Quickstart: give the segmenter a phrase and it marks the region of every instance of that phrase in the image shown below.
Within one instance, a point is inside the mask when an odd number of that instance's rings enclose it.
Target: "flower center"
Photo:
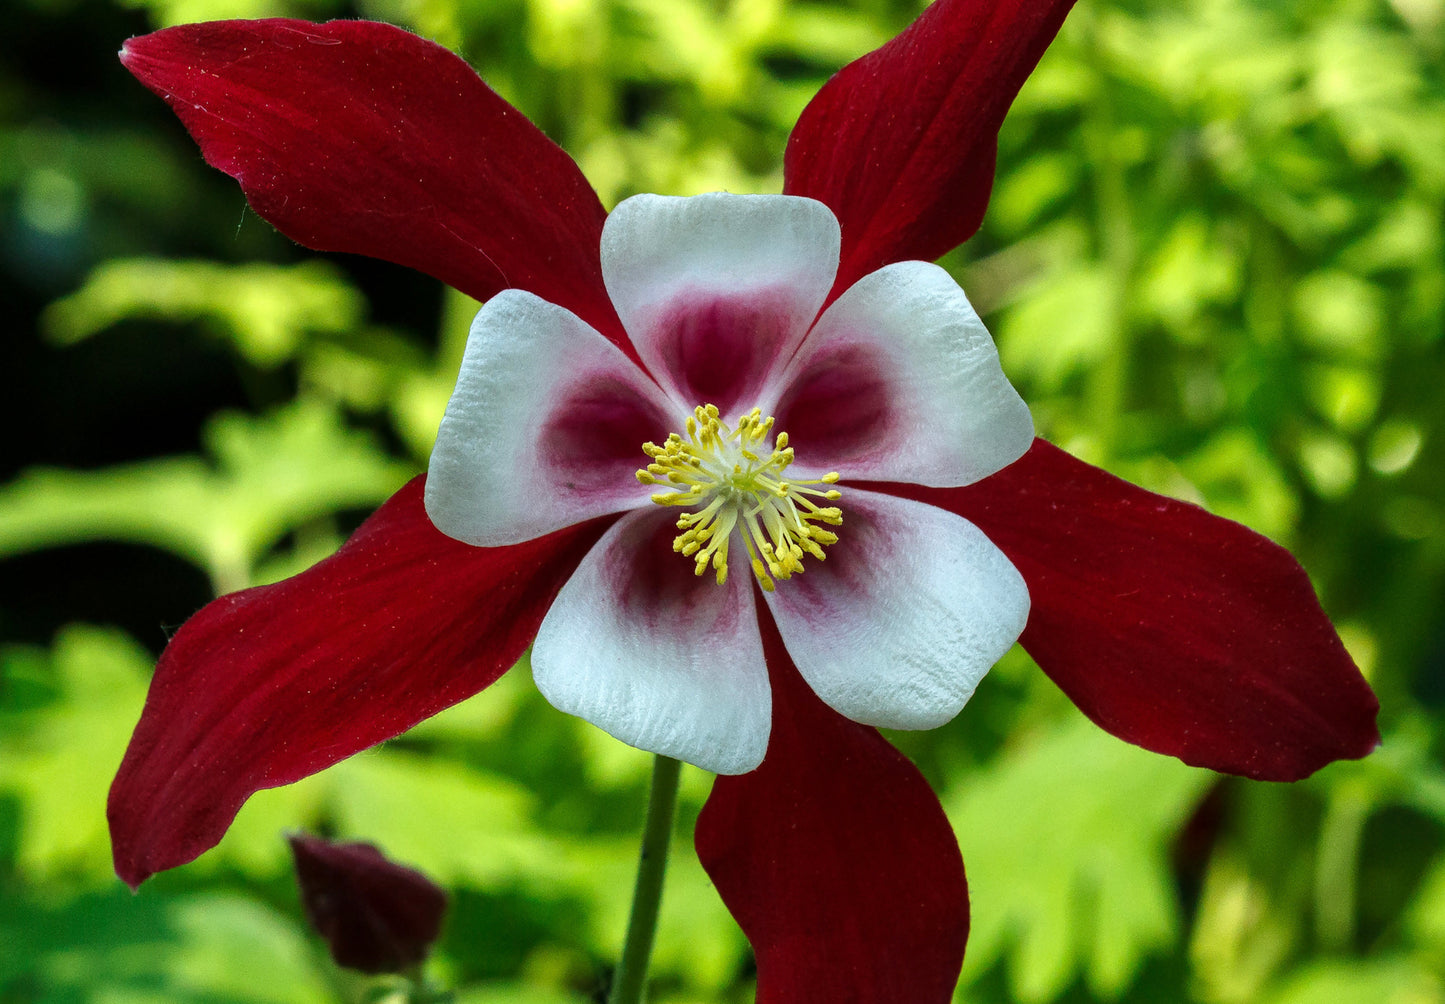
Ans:
[[[837,535],[817,524],[841,525],[841,509],[817,504],[814,499],[832,501],[842,497],[837,489],[819,489],[808,486],[837,483],[837,471],[813,480],[789,481],[782,474],[795,458],[786,432],[777,434],[770,455],[763,455],[774,421],[756,408],[739,418],[735,429],[722,419],[716,405],[698,406],[686,424],[686,437],[673,432],[662,446],[647,442],[641,449],[653,461],[635,474],[640,482],[665,488],[651,496],[653,503],[696,508],[679,516],[673,549],[695,561],[695,574],[701,575],[711,563],[719,584],[726,582],[730,540],[736,527],[749,555],[751,567],[763,589],[773,591],[776,579],[787,579],[805,569],[801,561],[805,553],[823,561],[823,547],[837,542]]]

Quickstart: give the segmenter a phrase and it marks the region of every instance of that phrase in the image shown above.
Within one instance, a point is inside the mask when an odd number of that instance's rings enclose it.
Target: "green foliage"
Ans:
[[[975,978],[1006,953],[1014,996],[1024,1002],[1053,1000],[1080,974],[1099,997],[1114,998],[1127,988],[1147,956],[1176,940],[1180,912],[1170,877],[1169,842],[1188,819],[1211,779],[1209,775],[1116,741],[1077,715],[1044,735],[1024,737],[1029,745],[1008,751],[980,770],[971,771],[949,788],[944,802],[958,830],[970,876],[970,898],[974,913],[966,978]]]
[[[38,879],[69,876],[72,881],[83,877],[86,887],[110,885],[110,859],[104,812],[109,771],[119,764],[139,702],[143,700],[151,662],[147,653],[118,632],[75,626],[57,637],[51,653],[18,647],[2,653],[6,701],[0,708],[5,727],[0,732],[0,792],[21,806],[13,846],[15,867]]]
[[[594,999],[619,948],[645,796],[647,758],[545,705],[522,665],[489,690],[389,744],[296,785],[257,794],[217,850],[129,895],[110,874],[105,791],[141,705],[154,654],[132,640],[181,621],[207,598],[181,572],[219,592],[286,576],[332,551],[359,519],[425,463],[476,304],[396,271],[296,250],[247,211],[232,182],[206,167],[166,110],[112,61],[125,35],[180,21],[235,16],[368,16],[394,21],[453,47],[576,158],[609,206],[632,192],[777,191],[787,129],[834,69],[893,35],[918,12],[918,0],[34,0],[12,11],[12,42],[0,42],[0,285],[12,319],[0,362],[7,433],[0,500],[0,918],[0,1002],[350,1002],[395,990],[338,975],[302,924],[281,833],[303,827],[376,842],[449,885],[455,905],[430,975],[467,1003],[575,1004]],[[1152,489],[1202,503],[1284,542],[1303,558],[1347,644],[1382,696],[1383,748],[1289,787],[1218,778],[1119,744],[1083,721],[1019,652],[993,673],[955,726],[897,738],[936,783],[967,856],[975,926],[958,998],[964,1001],[1196,1001],[1200,1004],[1434,1002],[1445,997],[1445,779],[1441,768],[1445,586],[1445,236],[1445,7],[1439,0],[1081,1],[1005,124],[993,201],[982,233],[947,261],[997,334],[1006,367],[1049,438]],[[687,769],[657,952],[655,1002],[746,1002],[753,992],[746,944],[696,862],[689,836],[710,779]],[[113,603],[76,613],[89,577],[129,585]]]
[[[311,260],[288,268],[271,265],[224,266],[213,262],[118,259],[102,263],[78,291],[53,303],[42,320],[54,338],[63,344],[78,342],[125,320],[185,323],[204,321],[232,342],[243,359],[267,368],[293,358],[309,333],[348,333],[357,327],[363,311],[361,295],[326,263]]]
[[[342,428],[335,413],[319,403],[299,401],[258,420],[239,414],[217,414],[205,434],[215,466],[197,457],[166,458],[107,468],[101,472],[31,469],[0,490],[0,555],[65,542],[99,539],[134,541],[172,551],[204,568],[221,593],[252,584],[255,565],[285,535],[345,509],[378,505],[406,479],[407,467],[380,454],[365,435]],[[314,560],[335,548],[334,536],[326,534],[300,556]]]
[[[1334,1004],[1341,1001],[1377,1001],[1383,1004],[1432,1004],[1445,999],[1445,992],[1437,976],[1417,966],[1410,959],[1394,958],[1358,963],[1324,962],[1305,967],[1278,992],[1265,999],[1265,1004]]]

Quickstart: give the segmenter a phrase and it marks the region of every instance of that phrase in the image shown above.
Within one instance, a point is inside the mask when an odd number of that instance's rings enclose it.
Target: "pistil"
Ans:
[[[652,461],[636,473],[639,482],[664,488],[650,497],[655,504],[690,508],[678,518],[673,550],[694,560],[697,576],[711,566],[720,585],[727,579],[732,531],[738,530],[753,571],[763,589],[773,591],[776,581],[803,572],[804,554],[824,561],[823,547],[836,543],[838,535],[818,524],[841,525],[841,509],[818,503],[835,501],[842,496],[837,489],[812,487],[835,484],[840,478],[836,471],[811,480],[789,480],[783,474],[795,457],[786,432],[778,433],[768,456],[764,456],[775,421],[756,408],[737,419],[735,428],[723,420],[714,404],[697,406],[685,425],[685,435],[672,433],[662,445],[646,442],[641,449]]]

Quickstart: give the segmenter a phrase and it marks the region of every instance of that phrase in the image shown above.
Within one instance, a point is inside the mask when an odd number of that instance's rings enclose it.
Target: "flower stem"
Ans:
[[[621,958],[615,973],[608,1004],[641,1004],[644,998],[647,970],[655,933],[663,881],[674,816],[680,769],[680,762],[657,754],[655,760],[630,919]]]
[[[1368,795],[1358,785],[1340,784],[1331,794],[1322,824],[1316,860],[1315,888],[1316,892],[1315,925],[1319,943],[1334,952],[1345,952],[1354,938],[1360,850],[1364,829],[1372,809]]]

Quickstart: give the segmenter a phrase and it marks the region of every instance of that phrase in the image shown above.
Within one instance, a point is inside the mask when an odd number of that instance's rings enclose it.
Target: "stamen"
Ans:
[[[774,591],[776,579],[785,580],[805,570],[801,559],[805,554],[824,561],[823,547],[837,543],[838,535],[815,524],[842,525],[841,509],[816,505],[812,498],[835,502],[842,494],[836,489],[821,490],[809,486],[837,484],[840,475],[833,471],[817,479],[794,481],[780,477],[796,457],[786,432],[777,433],[769,453],[766,442],[775,422],[756,408],[737,419],[735,429],[722,419],[714,404],[698,406],[685,423],[685,436],[672,432],[661,447],[648,441],[641,450],[653,461],[635,473],[640,483],[662,489],[650,497],[655,504],[689,507],[677,520],[678,535],[673,541],[673,550],[693,560],[695,574],[700,576],[711,566],[719,585],[727,581],[729,542],[736,528],[748,554],[749,564],[762,589]]]

